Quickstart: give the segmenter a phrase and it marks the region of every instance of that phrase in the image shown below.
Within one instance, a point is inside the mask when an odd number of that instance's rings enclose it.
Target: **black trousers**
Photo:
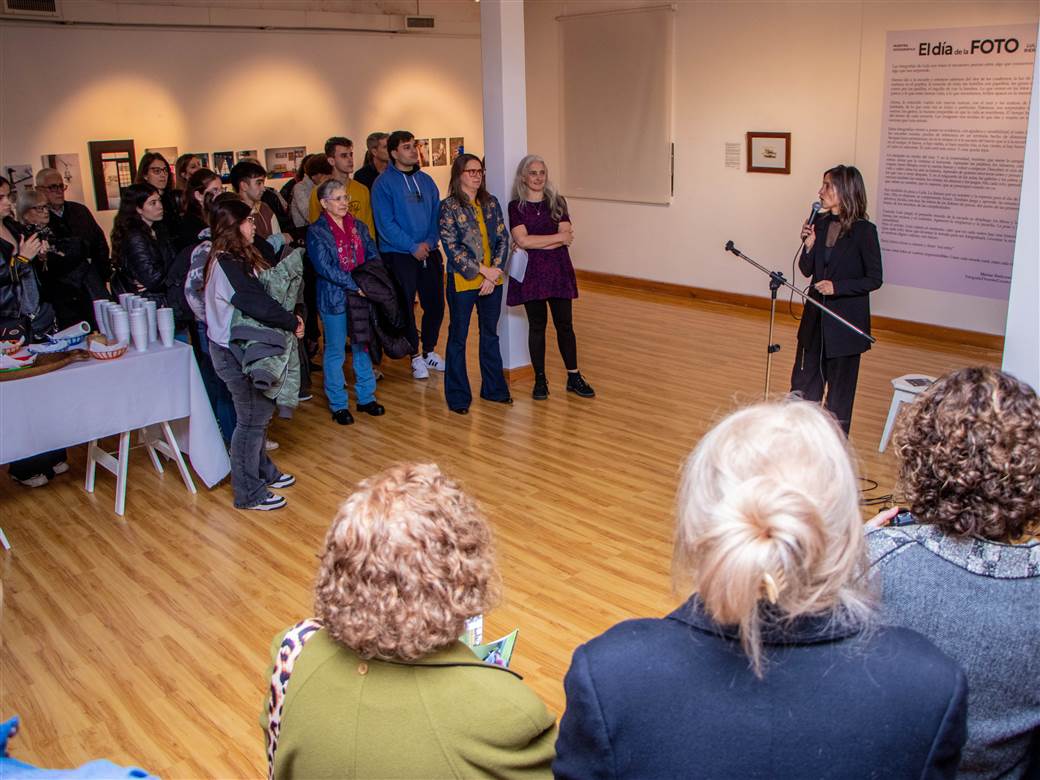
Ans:
[[[570,371],[577,370],[577,358],[576,341],[572,319],[572,300],[567,298],[552,298],[545,300],[528,301],[524,304],[529,324],[529,350],[535,376],[545,374],[545,335],[550,310],[557,335],[557,343],[566,368]]]
[[[791,380],[791,391],[810,401],[819,402],[827,395],[823,405],[836,419],[847,437],[849,433],[860,364],[861,354],[829,358],[824,357],[822,341],[818,339],[812,344],[798,344]]]
[[[438,250],[432,250],[423,263],[410,254],[388,252],[382,253],[382,258],[397,280],[403,291],[409,338],[413,355],[419,353],[420,335],[415,323],[414,302],[417,292],[423,311],[421,325],[421,344],[423,354],[433,351],[436,346],[445,311],[444,269],[442,256]]]

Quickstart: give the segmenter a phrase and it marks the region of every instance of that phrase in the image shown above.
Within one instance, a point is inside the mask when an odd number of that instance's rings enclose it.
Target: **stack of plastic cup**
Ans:
[[[125,309],[129,310],[129,305],[128,301],[133,297],[133,293],[123,293],[118,295],[119,305]]]
[[[107,302],[106,299],[97,299],[92,302],[93,308],[94,318],[98,328],[104,334],[103,325],[102,327],[103,318],[102,313],[103,305]]]
[[[118,343],[128,344],[130,340],[131,332],[129,316],[123,308],[117,305],[109,306],[109,319],[111,324],[112,334]]]
[[[146,351],[148,347],[148,334],[147,317],[143,308],[138,308],[131,311],[128,316],[129,320],[130,331],[135,348],[139,351]]]
[[[158,338],[157,327],[157,303],[153,300],[144,300],[143,305],[146,315],[148,327],[148,333],[149,343],[155,342]]]
[[[163,347],[172,347],[175,339],[175,325],[174,316],[172,308],[164,308],[157,309],[157,328]]]

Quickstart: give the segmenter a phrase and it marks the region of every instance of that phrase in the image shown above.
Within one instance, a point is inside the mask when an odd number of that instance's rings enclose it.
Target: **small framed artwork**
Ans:
[[[119,208],[121,188],[130,185],[133,181],[136,168],[135,163],[136,157],[133,139],[109,141],[92,141],[87,143],[96,201],[97,211],[114,210]]]
[[[747,145],[747,171],[752,172],[786,174],[790,174],[791,140],[791,133],[775,132],[757,132],[752,131],[746,133]]]
[[[450,153],[449,164],[453,164],[459,155],[464,153],[464,137],[451,137],[449,140]]]
[[[419,156],[419,163],[421,167],[430,167],[430,139],[426,138],[422,139],[416,138],[414,144]]]
[[[431,141],[431,162],[434,167],[449,165],[448,154],[448,142],[446,138],[433,138]]]

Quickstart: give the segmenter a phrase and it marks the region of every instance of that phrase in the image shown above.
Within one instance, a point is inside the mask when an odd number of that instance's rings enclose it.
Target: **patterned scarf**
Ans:
[[[343,223],[345,230],[338,225],[331,215],[326,212],[324,216],[331,228],[339,259],[340,268],[349,273],[356,267],[364,262],[364,247],[354,218],[349,213],[344,216]]]

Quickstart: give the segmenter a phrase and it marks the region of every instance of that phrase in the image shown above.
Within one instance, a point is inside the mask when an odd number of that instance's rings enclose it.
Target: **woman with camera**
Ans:
[[[967,738],[958,776],[972,778],[1015,778],[1040,776],[1040,621],[1040,431],[1040,400],[1033,388],[993,367],[965,368],[943,377],[924,391],[906,411],[894,436],[901,492],[910,511],[900,514],[896,524],[870,532],[867,539],[874,570],[881,582],[884,621],[923,633],[964,668],[968,682]],[[877,516],[871,525],[892,523],[897,508]]]
[[[14,208],[11,183],[0,175],[0,340],[11,341],[20,340],[31,341],[35,325],[44,326],[46,306],[40,302],[38,285],[34,266],[39,255],[46,253],[49,247],[38,235],[27,234],[13,218]],[[12,479],[27,487],[41,487],[56,475],[68,471],[65,449],[44,453],[10,463],[9,472]],[[49,317],[53,325],[53,313]]]
[[[92,300],[108,298],[108,292],[90,261],[83,240],[71,235],[60,222],[55,229],[50,224],[50,211],[46,197],[41,190],[26,190],[18,195],[17,212],[18,220],[28,235],[36,235],[47,244],[47,250],[40,253],[38,272],[41,285],[41,297],[53,306],[59,328],[64,328],[86,320],[94,328],[98,327],[94,317]]]

